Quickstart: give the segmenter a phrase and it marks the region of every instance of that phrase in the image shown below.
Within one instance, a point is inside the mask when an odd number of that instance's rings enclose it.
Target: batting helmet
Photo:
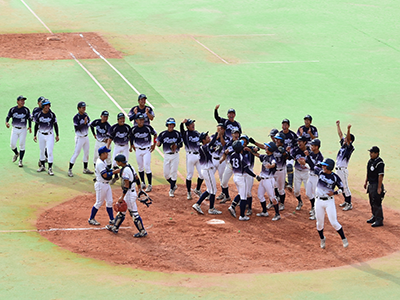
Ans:
[[[242,152],[242,151],[244,147],[242,141],[238,140],[237,140],[233,142],[232,147],[235,152],[238,153]]]
[[[47,99],[43,99],[41,104],[42,106],[49,105],[52,103]]]
[[[275,135],[279,133],[278,129],[274,129],[276,128],[272,129],[271,130],[269,134],[269,136],[271,136],[275,137]]]
[[[249,137],[247,135],[243,134],[242,134],[239,139],[244,139],[247,141],[247,145],[249,142]]]
[[[166,126],[170,125],[168,124],[172,124],[176,125],[175,119],[173,118],[168,118],[166,121]]]
[[[285,141],[285,135],[282,133],[278,133],[275,135],[275,139],[278,139],[283,141],[284,139]]]
[[[267,147],[268,151],[273,152],[277,151],[278,149],[278,148],[275,143],[271,142],[269,143],[268,143],[263,144]]]
[[[320,147],[321,145],[321,141],[318,139],[316,138],[311,141],[311,145],[314,145]]]
[[[333,170],[335,166],[335,162],[331,159],[330,158],[326,158],[321,164],[321,165],[325,165],[327,168],[327,169],[332,171]]]

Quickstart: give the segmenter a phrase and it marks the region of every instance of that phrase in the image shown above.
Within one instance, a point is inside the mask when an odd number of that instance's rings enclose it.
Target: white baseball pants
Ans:
[[[351,196],[351,192],[349,188],[348,181],[348,174],[349,176],[348,169],[346,168],[337,168],[336,171],[336,173],[340,178],[343,184],[343,194],[347,197]]]
[[[274,187],[275,183],[275,179],[273,177],[269,178],[263,179],[259,182],[259,185],[257,195],[261,203],[266,201],[265,196],[265,194],[266,192],[269,199],[273,204],[277,204],[277,199],[275,198]]]
[[[284,195],[285,193],[285,189],[286,171],[286,165],[284,168],[276,171],[274,175],[275,183],[275,187],[277,188],[280,195]]]
[[[164,163],[163,165],[164,177],[167,179],[171,178],[174,181],[178,180],[177,179],[177,174],[179,163],[179,153],[175,153],[173,154],[164,154]]]
[[[203,179],[200,162],[199,163],[200,156],[199,154],[187,153],[186,156],[186,165],[187,175],[186,179],[189,180],[193,179],[194,169],[196,167],[198,174],[199,178],[202,179]]]
[[[86,163],[88,162],[89,158],[89,153],[90,147],[89,142],[89,138],[86,134],[86,136],[75,136],[75,150],[70,160],[71,165],[72,164],[75,164],[76,160],[80,153],[83,148],[84,155],[83,153],[83,162]]]
[[[126,158],[127,162],[129,159],[129,146],[128,144],[124,145],[115,144],[114,147],[113,156],[113,167],[117,166],[117,164],[115,160],[114,159],[118,154],[123,154]]]
[[[17,142],[19,138],[19,140],[20,150],[24,151],[26,142],[27,129],[28,128],[24,127],[20,129],[13,127],[11,132],[10,145],[11,149],[15,149],[17,146]]]
[[[338,230],[342,227],[337,220],[337,215],[334,198],[332,197],[327,197],[330,199],[326,200],[321,200],[318,196],[316,199],[315,205],[316,227],[318,231],[324,229],[324,226],[325,210],[326,212],[330,223],[336,231]]]
[[[94,185],[94,186],[96,193],[96,202],[94,206],[97,210],[101,207],[104,202],[106,202],[106,207],[112,207],[113,203],[112,191],[110,186],[108,183],[100,182],[97,181]]]
[[[145,170],[147,174],[151,173],[151,156],[150,147],[148,147],[144,150],[142,150],[137,147],[135,153],[138,166],[138,172],[142,172]]]
[[[224,188],[228,188],[228,185],[229,181],[233,174],[233,170],[231,164],[228,162],[227,161],[226,166],[223,175],[221,185]],[[247,199],[245,198],[240,198],[243,199]]]
[[[220,158],[217,159],[217,157],[213,157],[213,163],[215,167],[218,172],[218,173],[220,184],[222,184],[223,175],[226,167],[226,160],[225,160],[221,163],[219,163]]]
[[[305,187],[306,186],[309,176],[309,169],[304,169],[300,170],[295,168],[294,173],[294,196],[296,197],[300,196],[300,191],[301,185],[303,182]]]
[[[316,189],[318,181],[318,177],[319,176],[310,174],[309,178],[306,185],[306,194],[309,199],[314,199],[316,196]]]
[[[239,196],[240,194],[240,199],[247,199],[247,198],[246,179],[244,174],[234,174],[233,179],[238,191]],[[227,166],[226,170],[228,168]]]
[[[201,172],[203,177],[206,184],[207,192],[210,194],[214,195],[217,193],[217,189],[215,175],[216,169],[214,168],[208,168],[206,169],[202,169]]]
[[[47,149],[48,159],[48,163],[53,163],[53,158],[54,140],[54,136],[52,132],[48,132],[48,134],[46,135],[42,133],[38,132],[38,137],[40,152],[40,161],[45,161],[46,157],[45,156],[45,149]]]
[[[254,177],[253,177],[246,173],[247,174],[244,174],[245,179],[246,183],[246,190],[247,198],[252,197],[252,189],[254,182]]]

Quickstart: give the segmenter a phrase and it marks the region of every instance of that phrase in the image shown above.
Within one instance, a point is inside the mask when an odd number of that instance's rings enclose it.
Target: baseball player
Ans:
[[[303,204],[300,193],[301,184],[304,183],[305,188],[309,177],[309,169],[306,164],[306,158],[307,156],[305,152],[306,151],[310,152],[309,148],[306,145],[308,140],[304,137],[300,137],[298,140],[298,146],[291,150],[291,157],[293,157],[295,161],[294,170],[295,168],[294,177],[294,194],[298,201],[298,206],[297,204],[296,210],[300,210],[302,208]]]
[[[336,195],[342,192],[343,188],[342,182],[338,175],[332,172],[336,163],[331,159],[327,158],[321,163],[322,167],[317,173],[319,178],[317,183],[315,208],[316,222],[316,227],[320,237],[320,246],[323,250],[325,247],[326,239],[323,233],[325,213],[325,211],[331,224],[341,237],[343,243],[343,247],[347,248],[349,244],[342,227],[337,220],[337,216],[334,198],[333,195]],[[338,190],[334,191],[337,186]]]
[[[98,158],[96,162],[95,172],[96,180],[94,186],[96,193],[96,202],[92,208],[90,216],[88,220],[88,224],[97,226],[101,224],[94,219],[99,209],[105,201],[106,203],[106,210],[109,216],[109,224],[113,224],[114,221],[112,205],[113,205],[112,191],[109,183],[113,176],[113,174],[117,174],[121,171],[119,169],[113,170],[107,167],[107,159],[111,150],[106,147],[107,146],[103,146],[98,149]]]
[[[83,166],[84,164],[83,174],[94,174],[94,172],[88,169],[89,152],[90,148],[88,134],[90,122],[90,118],[86,112],[86,102],[79,102],[77,105],[78,112],[73,118],[74,127],[75,131],[75,149],[73,154],[70,160],[68,172],[68,176],[73,177],[72,169],[74,165],[76,160],[80,153],[82,149],[84,153],[83,158]]]
[[[236,218],[236,213],[235,208],[239,203],[240,209],[240,214],[239,221],[247,221],[251,218],[245,215],[245,212],[247,204],[247,195],[246,180],[245,173],[253,177],[257,176],[249,169],[250,163],[243,154],[244,146],[244,142],[240,140],[235,140],[232,145],[233,152],[229,156],[229,163],[232,167],[232,170],[234,175],[233,179],[238,191],[238,197],[237,195],[228,210],[232,216]],[[248,147],[246,151],[251,151]]]
[[[226,166],[226,160],[221,162],[221,158],[224,152],[225,146],[230,140],[226,134],[226,126],[222,123],[217,123],[217,132],[220,137],[216,141],[214,145],[211,149],[214,166],[218,172],[219,179],[221,186],[221,190],[223,190],[222,186],[222,182],[223,176]],[[226,191],[227,195],[223,192],[215,199],[219,200],[223,200],[223,203],[230,200],[228,191]],[[214,135],[210,138],[213,139]]]
[[[345,201],[338,206],[343,207],[343,211],[347,211],[352,209],[353,207],[351,200],[351,192],[348,185],[348,164],[351,156],[355,149],[353,143],[355,139],[354,135],[350,133],[351,123],[347,127],[347,133],[344,138],[340,126],[340,120],[336,121],[338,136],[339,134],[341,148],[338,152],[336,160],[336,170],[338,175],[342,181],[343,185],[343,192]]]
[[[302,137],[302,136],[307,138],[307,144],[310,145],[311,140],[318,138],[318,132],[316,127],[312,125],[311,126],[312,119],[311,115],[306,115],[304,118],[304,125],[303,125],[298,128],[297,135],[298,137]]]
[[[228,119],[223,118],[219,117],[218,110],[220,106],[221,105],[216,105],[214,112],[214,117],[217,122],[217,123],[221,123],[225,125],[226,129],[226,133],[227,137],[231,139],[232,137],[232,132],[234,129],[238,131],[240,135],[242,131],[241,126],[239,122],[235,121],[236,111],[232,108],[230,108],[227,113],[227,115]]]
[[[42,100],[42,111],[37,114],[35,123],[34,132],[34,137],[33,139],[35,143],[39,139],[40,155],[40,159],[41,165],[37,171],[37,172],[41,172],[45,171],[45,149],[47,149],[48,155],[48,174],[51,176],[55,176],[52,169],[53,161],[53,157],[54,139],[53,128],[56,135],[55,140],[57,143],[59,140],[59,136],[58,125],[57,121],[56,116],[50,109],[51,102],[47,99]]]
[[[305,153],[307,157],[306,159],[306,163],[310,169],[309,174],[309,178],[306,185],[306,194],[309,199],[311,203],[310,217],[308,218],[311,220],[316,220],[315,213],[315,199],[316,189],[318,181],[318,175],[315,166],[323,162],[324,158],[322,154],[319,149],[320,149],[321,143],[319,139],[313,139],[310,144],[311,146],[311,150],[310,152],[306,150]]]
[[[119,154],[124,154],[128,161],[129,158],[130,146],[129,147],[131,128],[129,125],[125,123],[125,116],[122,112],[117,114],[117,123],[110,127],[108,134],[109,138],[107,142],[107,148],[110,148],[111,142],[114,141],[114,146],[113,157],[114,158]],[[115,183],[118,179],[118,174],[115,174],[113,179],[110,182],[111,185]],[[113,167],[115,169],[119,169],[116,162],[113,158]]]
[[[38,106],[33,109],[32,113],[31,118],[33,122],[36,122],[36,117],[38,113],[42,111],[42,101],[46,99],[44,96],[40,96],[38,99]],[[46,150],[45,148],[45,162],[49,161],[48,160],[47,148]],[[38,167],[42,166],[41,165],[40,159],[38,162]],[[52,109],[48,110],[51,111],[51,110]]]
[[[17,106],[12,107],[9,111],[6,120],[5,124],[7,128],[10,128],[9,120],[12,118],[12,127],[10,143],[11,150],[15,153],[11,162],[15,162],[19,158],[19,167],[23,167],[23,159],[25,152],[25,148],[26,136],[28,130],[32,134],[31,125],[31,117],[29,109],[25,107],[25,103],[26,97],[22,96],[17,96]],[[20,151],[18,153],[17,144],[19,138]],[[28,122],[28,128],[26,127]]]
[[[221,136],[221,133],[215,133],[212,141],[207,132],[202,132],[199,137],[202,145],[199,149],[200,153],[200,157],[201,171],[205,181],[207,189],[200,197],[199,200],[191,207],[195,210],[200,214],[204,214],[200,207],[203,201],[209,196],[210,206],[208,212],[209,214],[216,215],[222,214],[222,212],[218,210],[214,207],[215,201],[215,197],[217,190],[216,185],[215,172],[216,170],[213,161],[211,153],[211,149],[214,145],[216,140]]]
[[[145,115],[139,114],[136,119],[137,126],[132,127],[130,136],[131,138],[131,150],[135,150],[136,158],[138,165],[138,169],[140,178],[142,183],[139,187],[147,192],[152,192],[152,182],[151,159],[151,154],[154,150],[156,145],[157,137],[157,133],[152,126],[144,124],[145,120]],[[146,177],[147,175],[148,185],[146,189],[145,177],[144,174],[146,170]]]
[[[284,146],[286,149],[288,153],[297,145],[297,136],[294,132],[289,129],[290,127],[290,122],[287,118],[282,121],[282,128],[281,132],[285,135]],[[294,161],[295,160],[291,159],[287,161],[286,166],[287,170],[288,182],[287,187],[289,191],[292,191],[293,185],[293,175],[294,170],[293,169]]]
[[[164,158],[164,163],[163,167],[164,171],[164,176],[170,184],[169,196],[174,198],[174,193],[177,188],[176,182],[177,180],[177,174],[179,162],[179,151],[183,144],[181,135],[178,131],[174,130],[176,123],[174,118],[168,118],[166,121],[166,125],[168,129],[160,133],[160,134],[157,138],[157,147],[163,146]]]
[[[123,199],[127,204],[129,212],[132,218],[135,225],[139,232],[134,235],[135,238],[139,238],[147,236],[147,233],[145,229],[141,218],[138,212],[136,200],[137,200],[137,195],[135,187],[136,185],[140,186],[140,181],[134,169],[127,161],[125,155],[120,154],[115,157],[115,160],[119,166],[123,168],[120,171],[121,177],[123,181],[122,185],[121,185],[123,193],[118,200],[118,202],[122,202]],[[114,233],[118,233],[119,228],[122,224],[125,218],[125,212],[119,212],[114,220],[114,224],[110,224],[105,227],[109,230]]]
[[[180,131],[182,138],[186,151],[186,165],[187,175],[186,179],[187,195],[187,200],[192,200],[191,185],[195,166],[198,173],[197,186],[195,190],[195,194],[199,195],[203,181],[200,163],[200,151],[199,153],[200,143],[199,139],[200,133],[195,130],[195,120],[189,119],[184,119],[180,125]],[[186,126],[187,130],[184,129],[184,123]]]
[[[96,168],[96,162],[98,157],[99,157],[98,153],[98,149],[104,146],[107,146],[108,138],[108,133],[111,127],[111,126],[108,122],[109,112],[107,111],[103,111],[99,119],[97,119],[90,123],[90,128],[93,135],[95,139],[94,160],[94,165]],[[107,164],[107,167],[111,169],[112,167],[111,157],[112,156],[108,155],[106,160]]]
[[[134,121],[134,126],[137,126],[136,120],[139,115],[139,114],[144,116],[144,125],[150,125],[150,121],[154,120],[155,115],[153,109],[149,106],[146,105],[146,102],[147,98],[145,94],[140,94],[138,97],[138,103],[139,105],[132,107],[128,114],[129,119],[130,121]]]

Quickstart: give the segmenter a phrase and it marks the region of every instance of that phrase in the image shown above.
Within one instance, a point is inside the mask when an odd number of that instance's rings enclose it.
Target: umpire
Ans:
[[[368,150],[370,153],[370,159],[367,165],[367,174],[365,182],[364,187],[369,195],[369,199],[372,213],[372,217],[366,221],[371,224],[372,227],[378,227],[383,226],[383,216],[382,201],[385,194],[383,182],[385,164],[380,156],[379,158],[380,150],[377,146],[373,146],[372,148]]]

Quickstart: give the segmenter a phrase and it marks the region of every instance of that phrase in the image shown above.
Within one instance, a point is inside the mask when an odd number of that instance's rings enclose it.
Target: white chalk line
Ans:
[[[242,62],[238,64],[282,64],[299,63],[317,63],[321,61],[317,60],[311,60],[309,61],[273,61],[255,62]]]
[[[36,232],[45,232],[64,231],[78,231],[97,230],[105,230],[108,228],[104,227],[90,227],[88,228],[56,228],[42,229],[22,230],[0,230],[0,233],[17,233]],[[127,227],[119,227],[119,229],[130,229],[134,227],[129,226]],[[152,224],[144,228],[147,230],[153,227],[153,224]]]
[[[229,35],[216,35],[206,36],[209,37],[251,37],[255,36],[253,37],[262,36],[275,36],[275,34],[233,34]]]
[[[190,37],[194,40],[208,51],[211,53],[226,64],[229,64],[229,62],[228,62],[224,59],[209,48],[202,43],[192,36]]]
[[[24,1],[25,0],[21,0],[21,1],[28,9],[39,21],[52,35],[53,33],[50,29],[38,16]]]

